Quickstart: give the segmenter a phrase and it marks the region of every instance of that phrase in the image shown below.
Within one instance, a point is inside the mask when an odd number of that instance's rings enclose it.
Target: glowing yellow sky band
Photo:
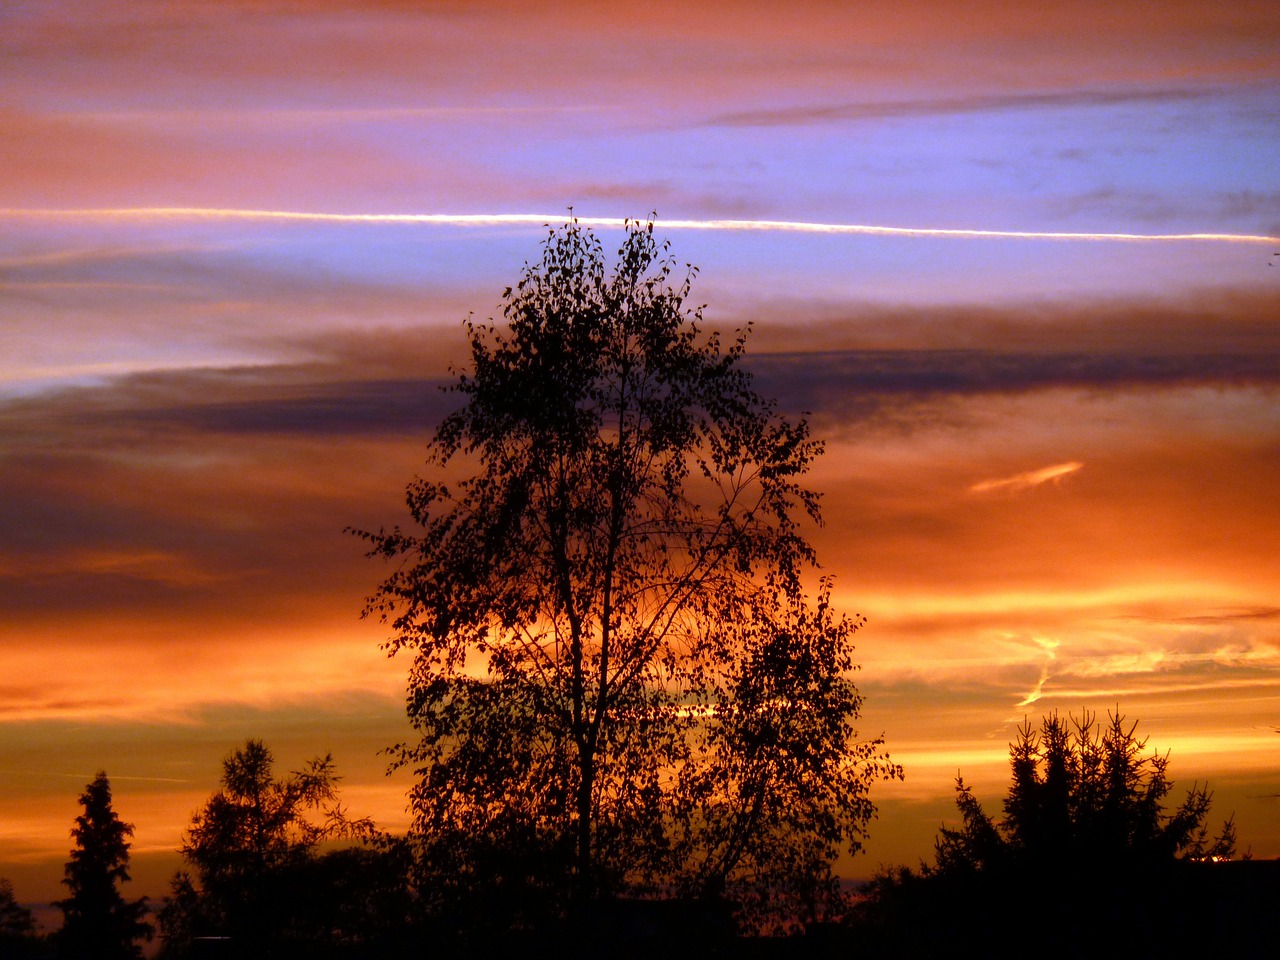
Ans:
[[[683,230],[783,232],[910,237],[1008,239],[1111,242],[1215,242],[1280,245],[1280,237],[1222,233],[1143,234],[1114,232],[1026,231],[891,226],[776,220],[715,219],[662,219],[657,222],[663,230]],[[416,224],[482,227],[493,226],[562,224],[568,215],[524,214],[375,214],[185,207],[147,207],[141,208],[43,209],[0,209],[0,217],[11,219],[112,219],[133,220],[168,219],[301,221],[306,222]],[[579,216],[575,219],[584,226],[621,227],[628,222],[625,218]]]

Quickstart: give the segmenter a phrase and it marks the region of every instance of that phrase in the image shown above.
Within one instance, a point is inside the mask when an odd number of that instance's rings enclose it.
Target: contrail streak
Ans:
[[[345,213],[193,207],[148,207],[140,208],[44,209],[0,209],[0,219],[128,220],[218,220],[285,221],[369,224],[414,224],[471,227],[547,225],[564,222],[566,215],[526,214],[469,214]],[[1229,233],[1189,233],[1147,234],[1112,232],[1033,231],[915,227],[780,220],[730,219],[666,219],[658,221],[662,229],[746,232],[778,232],[965,239],[1011,239],[1108,242],[1208,242],[1280,245],[1280,237]],[[623,218],[575,216],[576,221],[586,226],[622,227],[629,221]]]
[[[1008,477],[988,480],[973,484],[969,489],[971,493],[982,493],[994,490],[1004,490],[1019,491],[1051,482],[1059,482],[1065,477],[1083,468],[1083,463],[1074,461],[1049,466]]]

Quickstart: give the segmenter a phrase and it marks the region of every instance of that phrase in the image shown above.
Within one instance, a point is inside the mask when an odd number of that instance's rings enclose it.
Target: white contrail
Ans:
[[[250,209],[187,207],[145,207],[137,208],[43,209],[0,208],[0,219],[160,220],[165,219],[210,220],[251,220],[389,224],[416,224],[473,227],[562,224],[567,215],[527,214],[477,214],[337,213]],[[1113,242],[1214,242],[1280,245],[1280,237],[1229,233],[1191,233],[1145,234],[1114,232],[1028,231],[895,226],[779,220],[733,219],[665,219],[658,221],[661,229],[676,230],[783,232],[911,237],[1002,239]],[[575,216],[576,221],[586,226],[621,227],[628,222],[626,218]]]

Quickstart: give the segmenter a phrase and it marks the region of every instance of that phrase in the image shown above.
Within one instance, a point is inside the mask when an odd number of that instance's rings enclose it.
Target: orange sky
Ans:
[[[794,4],[646,5],[643,18],[614,4],[396,3],[101,3],[9,4],[0,21],[0,623],[0,869],[26,901],[56,896],[78,792],[100,767],[111,776],[120,814],[137,825],[137,893],[162,894],[186,818],[215,785],[221,757],[249,736],[266,738],[286,768],[333,749],[353,810],[402,826],[405,781],[385,778],[378,749],[402,737],[404,665],[381,655],[382,629],[357,617],[381,572],[341,530],[399,522],[404,484],[420,466],[448,365],[466,360],[460,319],[493,314],[501,291],[536,252],[542,228],[21,213],[177,206],[309,212],[638,216],[761,219],[1014,231],[1279,235],[1280,16],[1274,3],[892,4]],[[1202,242],[1135,244],[683,230],[669,232],[676,258],[701,266],[694,293],[714,326],[756,325],[748,355],[762,387],[791,411],[808,410],[829,450],[813,472],[828,522],[814,537],[841,604],[870,618],[859,638],[867,733],[883,733],[907,780],[884,788],[866,857],[848,872],[928,856],[958,768],[994,810],[1007,774],[1006,746],[1024,715],[1119,708],[1171,756],[1175,780],[1210,779],[1219,816],[1235,812],[1242,849],[1280,857],[1280,736],[1280,246]]]

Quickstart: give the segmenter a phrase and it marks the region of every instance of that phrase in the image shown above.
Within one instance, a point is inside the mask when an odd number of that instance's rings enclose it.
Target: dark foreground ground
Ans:
[[[602,906],[578,932],[514,933],[480,926],[464,936],[414,929],[369,942],[320,947],[297,943],[270,946],[207,938],[191,945],[193,960],[472,960],[598,960],[823,960],[969,958],[1059,960],[1106,960],[1110,958],[1280,958],[1280,864],[1279,860],[1187,865],[1186,869],[1143,878],[1098,875],[1069,877],[1044,869],[1037,875],[932,884],[889,902],[863,901],[846,922],[814,925],[800,935],[781,937],[747,937],[735,934],[728,910],[692,902],[634,901]],[[34,960],[57,957],[50,943],[13,944],[0,940],[0,960]]]

